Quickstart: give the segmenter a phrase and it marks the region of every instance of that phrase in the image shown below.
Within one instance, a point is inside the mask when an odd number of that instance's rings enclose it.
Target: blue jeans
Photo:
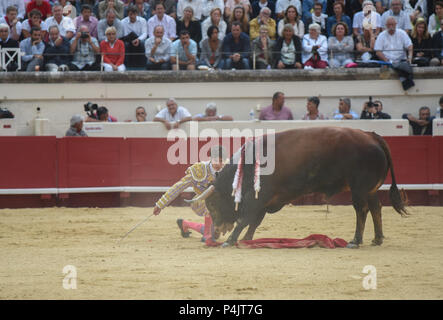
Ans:
[[[232,59],[228,58],[224,60],[224,68],[225,70],[229,70],[233,68],[240,69],[250,69],[249,61],[250,60],[246,58],[242,58],[237,62],[232,61]]]

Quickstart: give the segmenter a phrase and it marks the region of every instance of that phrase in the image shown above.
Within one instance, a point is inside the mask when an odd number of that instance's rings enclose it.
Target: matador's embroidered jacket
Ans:
[[[187,168],[185,172],[186,174],[181,180],[176,183],[158,200],[156,204],[160,209],[164,209],[166,207],[174,200],[186,189],[189,187],[193,187],[195,193],[200,194],[209,187],[209,184],[215,180],[216,173],[212,166],[210,161],[205,162],[199,162]],[[209,213],[206,207],[204,200],[192,203],[191,207],[197,215],[202,216],[208,215]]]

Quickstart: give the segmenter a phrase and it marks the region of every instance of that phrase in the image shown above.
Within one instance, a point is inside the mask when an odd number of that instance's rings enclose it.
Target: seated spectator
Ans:
[[[375,37],[377,38],[378,34],[381,32],[382,26],[381,18],[380,14],[376,12],[375,8],[371,0],[364,0],[363,3],[363,10],[356,13],[353,18],[353,34],[355,38],[360,34],[362,34],[365,26],[371,26]]]
[[[136,114],[136,122],[146,122],[147,120],[147,116],[146,109],[142,106],[140,106],[135,109]]]
[[[302,50],[302,45],[300,39],[294,34],[294,30],[291,24],[286,24],[283,29],[283,37],[278,38],[273,50],[274,50],[275,58],[274,56],[275,67],[279,69],[299,69],[303,68],[301,56]]]
[[[277,0],[276,3],[275,13],[276,15],[276,19],[279,20],[284,18],[284,14],[286,10],[289,5],[293,5],[297,8],[297,12],[303,13],[302,8],[301,2],[303,1],[297,0]]]
[[[377,14],[378,13],[381,15],[389,9],[389,2],[392,0],[375,0],[374,3]],[[359,12],[361,9],[360,7],[360,9]]]
[[[43,53],[45,48],[45,44],[42,40],[42,30],[38,27],[31,27],[30,37],[25,39],[20,42],[20,49],[24,54],[22,57],[22,61],[24,65],[24,69],[29,72],[38,71],[43,67]]]
[[[351,22],[354,14],[351,6],[352,0],[327,0],[326,8],[326,12],[325,12],[328,16],[328,17],[334,15],[334,11],[333,7],[335,3],[339,3],[343,4],[344,7],[343,14],[346,15],[351,18]],[[353,25],[349,25],[349,29],[351,30],[352,26]],[[359,12],[361,9],[361,4],[358,10]]]
[[[26,38],[30,37],[30,33],[33,26],[34,27],[40,28],[41,32],[41,36],[43,40],[44,39],[48,30],[47,24],[41,19],[42,15],[40,11],[36,9],[33,9],[29,14],[30,18],[22,22],[22,33],[24,38]]]
[[[240,5],[244,7],[245,11],[245,12],[249,13],[251,10],[250,1],[248,0],[226,0],[225,2],[224,15],[225,19],[226,17],[226,21],[231,16],[232,12],[236,6]]]
[[[186,30],[189,31],[190,37],[193,40],[198,44],[199,44],[202,38],[201,29],[201,25],[200,21],[199,21],[194,18],[194,12],[192,6],[188,6],[183,9],[183,15],[176,23],[176,33],[179,34],[182,30]]]
[[[71,2],[67,0],[59,0],[55,3],[62,5],[63,9],[63,15],[69,17],[73,20],[77,17],[76,1],[75,3],[74,0],[72,5]]]
[[[441,96],[439,100],[439,108],[437,108],[437,112],[436,113],[435,118],[443,118],[443,96]]]
[[[351,100],[348,98],[341,98],[340,97],[339,102],[338,110],[335,110],[333,114],[333,119],[338,120],[346,120],[359,119],[359,116],[352,110],[351,109]]]
[[[275,41],[270,39],[268,35],[268,27],[265,25],[260,26],[259,36],[252,41],[252,51],[254,56],[255,64],[255,69],[271,69],[274,64],[273,59],[274,53],[273,55],[273,50]]]
[[[100,71],[100,66],[97,60],[97,57],[100,53],[100,48],[98,40],[90,35],[89,30],[87,25],[82,25],[79,29],[74,38],[71,39],[70,50],[71,55],[73,55],[73,59],[68,68],[72,71]]]
[[[106,10],[112,9],[115,11],[116,17],[121,21],[124,17],[124,5],[122,1],[120,0],[103,0],[99,2],[98,7],[98,19],[102,19],[105,18],[105,14]]]
[[[0,23],[0,48],[4,49],[9,48],[19,48],[19,44],[17,40],[15,40],[10,37],[10,30],[8,25],[4,23]],[[17,60],[16,56],[13,61],[9,63],[7,67],[7,71],[16,71],[18,67]]]
[[[240,5],[239,5],[234,8],[229,18],[227,29],[227,33],[231,32],[231,27],[233,22],[237,22],[241,24],[243,32],[248,33],[249,33],[249,21],[247,12],[246,12],[244,7]]]
[[[309,25],[309,34],[304,35],[302,43],[302,62],[307,69],[318,68],[326,68],[328,65],[328,49],[327,38],[323,35],[320,34],[320,26],[314,22],[313,24]]]
[[[356,38],[356,52],[357,50],[356,60],[368,61],[373,59],[375,54],[374,50],[375,42],[375,37],[374,32],[371,26],[367,24],[364,28],[364,30],[363,34],[359,34]]]
[[[134,6],[128,7],[128,16],[121,21],[123,26],[124,32],[124,36],[120,40],[124,41],[125,47],[125,67],[146,67],[145,50],[145,41],[148,35],[147,28],[147,23],[145,19],[137,15],[137,10]]]
[[[202,17],[202,1],[200,0],[178,0],[177,5],[177,12],[176,10],[178,20],[182,19],[184,15],[184,9],[187,7],[191,7],[193,11],[193,17],[198,21],[200,21]]]
[[[430,61],[431,66],[443,66],[443,22],[442,22],[440,27],[440,31],[439,32],[435,32],[432,38],[432,45],[433,49],[431,63]]]
[[[428,15],[427,5],[427,1],[433,1],[431,0],[404,0],[403,3],[403,9],[407,14],[409,17],[412,24],[414,26],[418,18],[427,19]]]
[[[162,122],[165,126],[167,130],[178,128],[180,124],[192,120],[192,117],[188,110],[182,106],[179,106],[174,98],[169,98],[166,103],[167,107],[158,112],[155,116],[153,121]]]
[[[6,15],[2,18],[0,13],[0,23],[2,23],[8,25],[9,29],[9,36],[14,40],[19,41],[21,35],[22,29],[22,25],[20,21],[18,19],[18,11],[16,7],[14,6],[8,6],[6,9]]]
[[[210,11],[210,16],[202,22],[201,26],[202,30],[201,35],[202,33],[202,39],[204,40],[207,36],[207,31],[211,25],[217,26],[218,30],[219,30],[218,35],[219,38],[222,42],[224,39],[226,34],[227,26],[226,22],[222,19],[221,20],[222,14],[222,13],[220,9],[219,8],[215,8]]]
[[[92,7],[86,4],[82,6],[80,15],[74,19],[74,24],[77,32],[79,30],[81,26],[85,25],[88,27],[89,33],[92,37],[96,38],[98,37],[98,33],[97,29],[98,25],[98,20],[96,17],[92,16]]]
[[[65,135],[66,136],[78,136],[87,137],[87,135],[83,128],[84,117],[81,115],[76,114],[71,117],[70,122],[70,127],[67,131]]]
[[[396,19],[397,23],[397,28],[399,28],[409,33],[412,29],[412,27],[409,16],[403,9],[402,11],[402,0],[391,0],[391,8],[382,15],[382,30],[386,30],[386,21],[388,17],[393,17]]]
[[[151,6],[144,0],[130,0],[127,6],[125,6],[124,15],[125,17],[128,16],[128,8],[132,6],[134,6],[137,10],[137,16],[144,18],[147,22],[150,19],[151,15]]]
[[[46,0],[32,0],[27,4],[26,9],[26,14],[29,19],[31,11],[35,9],[39,11],[41,14],[41,18],[44,20],[51,16],[52,12],[51,6],[49,2]]]
[[[289,24],[293,25],[294,33],[300,40],[303,38],[305,29],[304,24],[295,6],[291,5],[289,6],[288,6],[285,12],[284,18],[279,21],[278,26],[278,35],[279,37],[283,37],[283,31],[284,25]]]
[[[347,35],[348,33],[347,24],[343,22],[339,22],[333,27],[332,32],[333,36],[328,39],[328,47],[330,52],[329,65],[333,68],[337,68],[344,67],[354,62],[353,58],[354,44],[352,37]]]
[[[153,37],[153,33],[154,29],[157,25],[162,25],[164,28],[165,36],[173,42],[177,37],[176,32],[176,24],[175,19],[165,13],[165,4],[162,2],[156,2],[154,8],[155,14],[149,19],[147,23],[148,27],[148,31],[149,37]],[[174,13],[175,16],[175,10]]]
[[[251,13],[250,19],[254,19],[255,18],[259,15],[261,8],[266,6],[267,7],[271,10],[271,18],[272,18],[277,21],[276,19],[275,8],[275,1],[273,0],[255,0],[250,2],[252,2],[251,8],[252,6],[252,15]]]
[[[222,11],[220,12],[224,12],[224,6],[225,8],[224,1],[225,0],[202,0],[202,16],[200,21],[202,21],[209,17],[210,15],[211,10],[215,8],[218,8]]]
[[[307,99],[307,103],[306,107],[307,109],[307,113],[303,116],[302,120],[325,120],[329,118],[325,117],[322,113],[320,113],[318,108],[320,103],[320,99],[318,97],[312,96]]]
[[[344,22],[347,26],[348,33],[345,35],[351,35],[352,31],[351,32],[352,28],[351,18],[344,13],[344,4],[341,2],[335,2],[333,6],[333,12],[335,13],[327,18],[326,29],[327,36],[330,37],[332,34],[332,29],[335,24],[339,22]]]
[[[389,114],[382,112],[383,110],[383,105],[381,101],[380,100],[376,100],[373,102],[376,109],[375,118],[376,119],[391,119],[391,117]]]
[[[100,42],[106,39],[106,37],[105,32],[108,27],[114,27],[117,31],[117,39],[119,39],[123,37],[124,33],[124,29],[123,25],[120,20],[116,18],[116,15],[115,10],[111,9],[105,12],[105,18],[100,20],[99,20],[97,28],[98,38],[96,39]]]
[[[432,40],[427,30],[427,22],[422,18],[418,18],[410,36],[411,37],[412,43],[414,49],[413,52],[413,56],[412,63],[416,64],[421,67],[428,66],[430,62],[432,55]]]
[[[155,9],[156,3],[162,3],[163,5],[164,13],[174,19],[178,18],[177,17],[176,12],[176,5],[177,1],[175,0],[149,0],[149,4],[154,13],[155,11],[156,13],[156,7]]]
[[[328,16],[324,13],[323,12],[323,8],[322,3],[316,2],[315,1],[313,8],[313,12],[311,16],[304,21],[306,25],[310,25],[314,23],[318,24],[321,27],[320,32],[322,35],[326,35],[326,24]]]
[[[25,4],[24,0],[4,0],[0,1],[0,17],[6,16],[8,12],[8,8],[10,7],[14,7],[15,8],[17,12],[17,16],[16,16],[19,21],[25,19],[26,12],[25,8]],[[12,29],[11,25],[10,28]]]
[[[250,46],[250,39],[248,35],[241,30],[241,25],[237,22],[233,23],[231,32],[225,38],[223,42],[222,51],[224,62],[224,69],[228,70],[233,69],[250,69],[249,60],[251,51]]]
[[[428,22],[428,30],[431,36],[440,31],[441,27],[443,18],[443,1],[436,1],[435,4],[435,13],[434,13],[429,17]]]
[[[275,92],[272,98],[272,104],[265,108],[260,111],[259,120],[293,120],[293,116],[291,111],[288,107],[284,106],[285,100],[285,96],[283,92]]]
[[[68,64],[70,64],[71,59],[70,50],[70,42],[66,37],[62,37],[57,26],[53,25],[49,27],[49,38],[46,44],[45,49],[43,54],[44,60],[44,66],[46,70],[51,72],[58,71],[69,71]]]
[[[102,54],[103,58],[103,67],[105,72],[109,72],[116,71],[122,72],[126,71],[126,66],[124,65],[125,55],[125,48],[124,43],[120,40],[116,38],[117,30],[113,27],[108,27],[105,32],[107,39],[102,41],[100,44],[100,50]]]
[[[145,54],[147,59],[146,64],[147,70],[171,70],[170,59],[171,41],[166,37],[164,37],[164,29],[162,25],[157,25],[154,30],[154,36],[149,38],[145,42]]]
[[[94,115],[94,117],[88,116],[85,120],[85,122],[118,122],[117,118],[114,117],[110,115],[108,110],[106,107],[102,106],[101,106],[99,107],[98,107],[96,112]]]
[[[218,38],[218,34],[219,32],[217,26],[210,26],[207,32],[207,38],[203,40],[200,45],[201,47],[201,53],[199,63],[199,65],[204,65],[210,68],[217,69],[223,69],[222,48],[223,41]]]
[[[407,119],[412,129],[413,135],[432,135],[432,122],[435,117],[431,117],[430,108],[426,106],[422,106],[419,110],[419,117],[418,119],[410,114],[405,112],[402,116],[402,119]]]
[[[377,110],[373,102],[371,101],[367,101],[365,102],[364,102],[362,111],[360,117],[360,119],[375,119],[375,115],[377,112]]]
[[[408,59],[410,64],[412,60],[413,45],[411,40],[408,35],[404,30],[396,28],[396,21],[394,17],[388,17],[386,24],[387,29],[381,33],[377,38],[375,44],[375,48],[377,56],[379,59],[386,62],[397,63]],[[408,52],[408,56],[406,56],[406,49]]]
[[[252,41],[259,36],[259,32],[260,26],[264,25],[268,27],[268,35],[270,39],[275,40],[276,38],[276,24],[275,20],[270,17],[271,16],[271,12],[269,8],[265,7],[263,7],[260,12],[259,16],[256,18],[252,19],[249,23],[249,34],[251,41]]]
[[[189,30],[182,30],[179,36],[179,39],[174,41],[171,45],[170,60],[171,65],[173,71],[182,70],[195,70],[196,66],[197,58],[197,52],[198,50],[196,42],[190,38]]]
[[[302,3],[302,18],[304,22],[308,25],[314,21],[310,20],[308,20],[312,17],[312,13],[316,10],[314,10],[314,5],[317,3],[321,4],[322,8],[321,9],[321,13],[325,14],[327,16],[326,12],[327,6],[327,1],[325,0],[303,0]]]
[[[192,118],[195,121],[233,121],[233,117],[228,115],[217,115],[217,108],[216,103],[212,102],[211,102],[207,104],[204,114],[198,114]]]
[[[59,31],[60,35],[68,39],[69,41],[74,36],[76,29],[74,25],[74,23],[70,17],[67,17],[63,16],[63,7],[60,5],[54,5],[53,8],[53,16],[46,19],[45,22],[47,26],[49,32],[49,27],[53,26],[57,26]]]

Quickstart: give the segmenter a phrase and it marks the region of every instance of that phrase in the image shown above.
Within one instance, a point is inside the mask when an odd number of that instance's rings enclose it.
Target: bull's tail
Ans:
[[[400,215],[404,216],[409,215],[405,207],[407,202],[407,198],[406,194],[403,189],[400,191],[397,186],[395,177],[393,164],[392,162],[391,153],[389,147],[386,142],[382,137],[377,134],[373,132],[372,134],[379,143],[385,154],[388,162],[388,171],[390,168],[392,183],[389,192],[389,196],[393,207]]]

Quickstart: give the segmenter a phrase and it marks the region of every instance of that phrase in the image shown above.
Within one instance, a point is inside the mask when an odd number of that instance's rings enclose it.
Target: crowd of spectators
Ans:
[[[403,61],[420,66],[443,66],[443,2],[426,0],[104,0],[1,0],[0,5],[0,48],[19,48],[23,53],[24,70],[31,71],[97,70],[112,71],[123,71],[128,69],[168,70],[221,69],[244,69],[333,68],[367,66]],[[8,71],[17,70],[17,63],[11,62],[8,66]]]

